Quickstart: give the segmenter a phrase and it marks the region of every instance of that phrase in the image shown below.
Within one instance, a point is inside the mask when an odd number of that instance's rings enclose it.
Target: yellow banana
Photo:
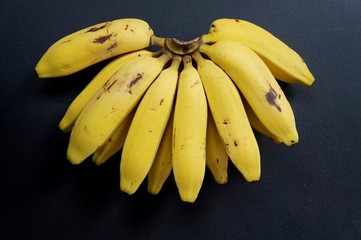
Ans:
[[[173,140],[172,161],[175,180],[181,199],[186,202],[194,202],[198,195],[204,178],[206,163],[206,151],[207,111],[207,102],[201,80],[197,71],[192,65],[192,58],[187,55],[183,57],[184,69],[180,72],[174,116],[173,129]]]
[[[146,56],[150,56],[155,53],[145,50],[140,50],[135,52],[122,55],[117,57],[104,67],[93,79],[80,93],[73,101],[68,108],[65,114],[59,123],[59,127],[62,131],[67,132],[71,130],[76,120],[80,113],[88,102],[103,85],[108,81],[110,77],[118,71],[122,66],[138,57]]]
[[[148,173],[148,184],[147,188],[149,193],[154,194],[158,194],[160,191],[164,183],[169,176],[171,172],[172,168],[172,139],[173,119],[173,115],[171,115],[168,122],[167,126],[165,130],[155,158],[151,168]]]
[[[85,68],[101,61],[121,54],[138,50],[148,47],[151,43],[151,38],[153,35],[153,31],[145,21],[138,19],[131,18],[127,19],[120,19],[97,24],[87,28],[83,29],[64,37],[53,44],[42,57],[35,68],[39,77],[44,78],[65,76],[81,70]]]
[[[243,98],[244,107],[246,111],[247,116],[251,125],[253,129],[267,137],[272,139],[276,144],[282,143],[282,140],[280,139],[276,136],[271,133],[262,123],[258,118],[251,107],[250,107],[248,103]]]
[[[220,137],[211,114],[209,114],[208,117],[207,127],[206,146],[206,165],[212,174],[215,180],[219,184],[224,184],[227,182],[228,176],[227,170],[228,166],[228,155],[226,151],[223,143]]]
[[[260,177],[260,157],[259,148],[242,103],[242,100],[237,88],[225,72],[213,62],[202,57],[197,51],[193,56],[197,63],[197,68],[201,78],[206,94],[208,102],[214,121],[227,152],[231,160],[248,182],[257,181]]]
[[[275,78],[265,64],[256,53],[247,47],[237,42],[226,40],[222,40],[210,45],[202,44],[199,50],[208,56],[228,74],[239,88],[246,100],[250,105],[259,119],[263,124],[271,133],[279,138],[285,144],[289,146],[298,142],[298,134],[292,109],[287,99]]]
[[[213,22],[210,28],[209,33],[202,36],[203,43],[211,43],[223,40],[231,40],[239,42],[250,48],[257,53],[266,64],[277,79],[291,83],[298,83],[307,86],[311,86],[314,81],[314,78],[304,61],[297,53],[276,37],[264,29],[254,24],[244,20],[222,18],[224,19],[219,19]]]
[[[147,175],[151,167],[155,157],[165,129],[171,113],[177,86],[178,76],[178,69],[181,62],[181,57],[174,57],[169,68],[162,71],[158,78],[154,81],[145,94],[138,107],[130,127],[123,147],[120,165],[120,186],[121,190],[129,194],[133,194],[138,188]]]
[[[125,119],[117,128],[108,140],[100,147],[95,151],[92,157],[93,162],[99,165],[103,164],[105,162],[122,148],[123,148],[124,143],[131,123],[136,109],[136,106],[128,115]]]
[[[107,82],[91,99],[80,114],[72,130],[68,147],[67,157],[72,164],[79,164],[98,149],[111,135],[114,131],[139,101],[149,86],[162,70],[165,64],[169,61],[171,57],[168,53],[164,53],[160,57],[144,56],[136,59],[123,66],[120,70],[110,78]]]

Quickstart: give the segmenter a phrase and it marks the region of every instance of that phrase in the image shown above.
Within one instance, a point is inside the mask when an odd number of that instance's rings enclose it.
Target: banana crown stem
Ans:
[[[189,41],[182,41],[175,38],[162,38],[154,36],[152,38],[152,44],[161,47],[175,55],[182,56],[190,54],[197,51],[200,46],[203,40],[199,37]]]

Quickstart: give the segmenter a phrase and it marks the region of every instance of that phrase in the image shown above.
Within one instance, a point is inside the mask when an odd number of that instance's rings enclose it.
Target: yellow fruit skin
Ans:
[[[285,145],[289,146],[298,142],[298,136],[293,111],[280,86],[267,67],[257,54],[247,47],[237,42],[226,40],[216,42],[212,45],[201,44],[200,51],[209,57],[228,74],[235,83],[263,125],[274,135],[282,141]]]
[[[227,183],[228,177],[228,155],[225,149],[224,143],[222,141],[220,137],[211,114],[208,114],[207,132],[206,143],[206,165],[212,174],[215,180],[219,184],[223,184]]]
[[[117,127],[118,127],[139,101],[149,86],[159,74],[162,70],[164,66],[171,58],[167,53],[159,57],[144,56],[136,59],[125,65],[107,81],[107,82],[91,99],[80,114],[76,121],[70,136],[70,140],[68,146],[67,157],[72,164],[79,164],[98,149],[112,134]]]
[[[123,121],[116,129],[114,132],[106,142],[93,153],[92,159],[95,164],[100,165],[104,163],[111,157],[121,149],[123,148],[126,137],[136,109],[136,106],[126,117]]]
[[[180,74],[174,115],[173,130],[173,145],[172,149],[173,156],[172,160],[173,164],[173,171],[177,187],[182,201],[194,203],[198,195],[204,178],[206,163],[206,142],[207,120],[207,102],[201,80],[197,71],[192,65],[192,61],[189,56],[185,56],[183,62],[184,68]]]
[[[210,28],[209,33],[202,36],[203,42],[208,43],[216,42],[222,40],[231,40],[239,42],[250,48],[257,53],[266,64],[277,79],[290,83],[297,83],[306,86],[311,86],[314,81],[314,77],[303,60],[298,53],[297,53],[279,39],[264,29],[254,24],[244,20],[222,18],[213,22]]]
[[[272,134],[262,123],[258,118],[252,109],[247,102],[248,101],[243,101],[247,116],[253,129],[267,137],[272,139],[276,144],[282,143],[282,140]]]
[[[260,160],[260,155],[258,145],[248,119],[243,105],[242,100],[237,88],[225,72],[212,61],[202,58],[200,54],[198,53],[193,55],[197,63],[197,68],[204,86],[209,106],[216,126],[219,134],[224,144],[229,157],[233,163],[242,174],[246,180],[250,182],[259,180],[261,171]]]
[[[120,189],[129,194],[133,194],[139,187],[142,182],[146,177],[153,163],[155,157],[165,129],[167,125],[172,109],[177,86],[178,76],[178,68],[181,62],[181,57],[174,57],[170,67],[162,71],[158,78],[154,81],[145,94],[138,107],[130,127],[123,147],[120,165]]]
[[[65,114],[59,123],[59,127],[62,131],[66,132],[71,131],[78,116],[85,106],[90,100],[103,86],[111,77],[114,74],[123,66],[127,63],[139,57],[146,56],[152,56],[153,54],[152,52],[145,50],[140,50],[135,52],[122,55],[117,57],[104,67],[92,80],[80,93],[73,101],[68,108]]]
[[[158,194],[160,191],[163,185],[169,176],[171,172],[172,168],[172,139],[173,119],[173,115],[171,115],[164,133],[155,158],[151,168],[148,173],[148,184],[147,188],[149,193],[154,194]]]
[[[97,24],[73,33],[59,40],[52,45],[40,59],[35,69],[40,78],[45,78],[65,76],[74,73],[101,61],[121,54],[138,50],[145,48],[149,46],[153,35],[153,31],[145,21],[138,19],[130,18],[128,19],[120,19]]]

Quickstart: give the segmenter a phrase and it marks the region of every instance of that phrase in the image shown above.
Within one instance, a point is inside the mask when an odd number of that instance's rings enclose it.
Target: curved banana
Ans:
[[[219,184],[226,184],[228,177],[227,167],[228,169],[228,155],[226,151],[223,143],[220,137],[211,114],[209,114],[208,117],[207,127],[206,146],[206,165],[212,174],[215,180]]]
[[[222,40],[210,45],[202,44],[199,50],[208,56],[228,74],[239,88],[246,100],[250,105],[259,119],[267,129],[280,139],[284,144],[289,146],[298,142],[298,136],[293,111],[287,99],[275,78],[265,64],[256,53],[247,47],[237,42],[226,40]]]
[[[169,61],[171,57],[168,53],[164,53],[159,57],[143,56],[125,65],[109,79],[106,83],[91,99],[80,114],[72,130],[68,147],[67,156],[68,160],[73,164],[79,164],[98,149],[111,135],[114,131],[139,101],[149,86],[162,70],[165,64]]]
[[[202,36],[203,43],[211,43],[223,40],[231,40],[239,42],[250,48],[257,53],[266,64],[277,79],[290,83],[298,83],[306,86],[310,86],[314,83],[314,78],[304,61],[297,53],[276,37],[264,29],[254,24],[243,20],[222,18],[224,19],[219,19],[213,22],[209,30],[209,33]]]
[[[225,72],[213,62],[202,57],[197,51],[193,56],[197,63],[197,68],[201,78],[206,94],[208,102],[214,121],[227,152],[231,160],[248,182],[257,181],[260,177],[260,154],[257,142],[243,106],[241,98],[237,88]]]
[[[117,128],[107,141],[100,147],[95,151],[92,157],[93,162],[98,165],[101,165],[121,149],[123,148],[125,140],[136,110],[136,106],[126,117]]]
[[[128,19],[120,19],[97,24],[87,28],[83,29],[64,37],[53,44],[40,59],[35,69],[39,77],[44,78],[65,76],[76,72],[101,61],[121,54],[138,50],[148,47],[151,43],[151,38],[153,35],[153,31],[145,21],[138,19],[130,18]]]
[[[177,86],[178,76],[178,69],[181,62],[181,57],[174,57],[169,68],[162,71],[158,78],[154,81],[145,94],[138,107],[130,127],[123,147],[120,165],[120,189],[129,194],[133,194],[138,188],[147,175],[153,163],[155,157],[165,129],[167,125],[172,109]]]
[[[186,55],[183,59],[184,68],[181,72],[179,78],[173,125],[173,140],[172,161],[175,180],[181,199],[186,202],[194,202],[198,195],[204,178],[206,163],[206,149],[207,113],[207,102],[201,80],[197,71],[192,65],[192,60],[190,56]]]
[[[275,143],[279,144],[283,141],[276,136],[271,133],[262,123],[258,118],[251,107],[249,105],[244,99],[242,99],[243,101],[244,107],[249,121],[253,129],[267,137],[272,139]]]
[[[104,67],[92,80],[80,93],[72,102],[68,108],[65,114],[59,123],[59,127],[62,131],[66,132],[71,131],[76,120],[80,113],[86,105],[95,94],[110,78],[114,74],[123,66],[127,63],[139,57],[146,56],[151,56],[155,53],[145,50],[140,50],[135,52],[122,55],[117,57]]]
[[[158,194],[160,191],[164,183],[169,176],[171,172],[172,168],[172,140],[173,118],[173,114],[171,114],[166,128],[163,135],[155,158],[151,168],[148,173],[148,183],[147,188],[149,193],[154,194]]]

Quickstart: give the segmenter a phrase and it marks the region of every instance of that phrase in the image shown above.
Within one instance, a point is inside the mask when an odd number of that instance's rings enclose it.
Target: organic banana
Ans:
[[[113,75],[123,66],[127,63],[139,57],[146,56],[151,56],[155,54],[147,50],[140,50],[135,52],[123,55],[117,57],[105,66],[93,79],[80,93],[73,101],[68,108],[65,114],[59,123],[59,127],[62,131],[67,132],[71,130],[78,116],[85,106],[95,94],[110,78]]]
[[[169,119],[167,126],[164,132],[158,149],[157,154],[154,160],[151,168],[148,173],[148,184],[147,188],[149,193],[154,194],[158,194],[160,191],[164,183],[169,176],[171,172],[172,168],[172,139],[173,119],[173,115],[172,113]]]
[[[230,76],[252,108],[259,119],[268,130],[285,144],[289,146],[298,142],[298,134],[292,109],[282,90],[270,71],[261,59],[252,50],[237,42],[226,40],[222,40],[210,45],[202,44],[199,50],[210,58],[214,62],[218,65]]]
[[[311,86],[314,81],[314,78],[304,61],[297,53],[276,37],[264,29],[254,24],[244,20],[222,18],[224,19],[219,19],[213,22],[209,30],[209,33],[202,36],[203,43],[213,43],[222,40],[231,40],[239,42],[250,48],[257,53],[266,64],[277,79],[290,83],[298,83],[307,86]]]
[[[184,68],[180,74],[178,85],[177,95],[174,115],[173,130],[173,146],[172,155],[173,171],[176,183],[181,199],[186,202],[194,202],[198,195],[204,178],[206,163],[206,142],[207,120],[207,102],[201,80],[197,71],[192,65],[192,60],[190,56],[186,55],[183,59]]]
[[[101,61],[121,54],[138,50],[148,47],[151,43],[151,38],[153,35],[153,31],[145,21],[138,19],[120,19],[112,21],[104,22],[78,31],[67,36],[54,43],[41,58],[36,67],[37,72],[39,77],[44,78],[65,76],[74,73]]]
[[[159,57],[144,56],[123,66],[118,72],[111,77],[103,87],[91,99],[80,114],[76,121],[70,136],[70,140],[68,146],[67,157],[72,164],[79,164],[98,149],[111,135],[116,128],[120,124],[139,101],[149,86],[162,70],[165,64],[169,61],[171,57],[167,52]]]
[[[158,78],[154,81],[145,94],[138,107],[130,127],[123,147],[120,165],[120,186],[121,190],[129,194],[133,194],[138,188],[147,175],[151,167],[155,157],[170,115],[172,110],[177,85],[178,75],[178,69],[181,62],[181,57],[174,57],[170,67],[162,71]]]
[[[135,106],[134,108],[117,128],[107,141],[100,147],[95,151],[92,157],[93,162],[99,165],[103,164],[105,162],[116,153],[121,149],[123,148],[125,140],[126,139],[129,128],[134,116],[135,112],[137,108]]]
[[[236,87],[232,81],[223,70],[211,61],[205,59],[196,51],[193,56],[197,63],[197,68],[205,90],[208,102],[212,115],[220,136],[224,144],[230,159],[248,182],[260,180],[260,155],[258,145],[244,109],[241,98]]]
[[[215,180],[219,184],[224,184],[227,182],[228,176],[227,170],[228,166],[228,155],[226,151],[223,143],[220,137],[211,114],[208,114],[207,130],[206,143],[206,165],[212,174]]]

